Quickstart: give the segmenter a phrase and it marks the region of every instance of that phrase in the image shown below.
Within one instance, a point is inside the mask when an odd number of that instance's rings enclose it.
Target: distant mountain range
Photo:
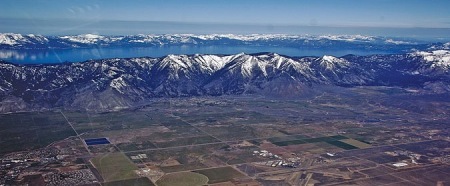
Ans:
[[[241,35],[227,34],[194,35],[190,34],[152,35],[105,36],[91,34],[68,36],[46,36],[30,34],[26,35],[10,33],[4,33],[0,35],[0,49],[60,49],[81,48],[104,47],[137,47],[160,46],[178,46],[182,45],[195,46],[207,46],[211,45],[230,46],[271,46],[290,47],[310,49],[359,49],[404,52],[408,52],[413,49],[418,50],[425,50],[433,47],[441,49],[449,49],[450,43],[435,43],[431,44],[426,42],[404,38],[392,38],[371,36],[353,35],[325,35],[321,36],[305,35],[264,34]]]
[[[71,109],[86,109],[98,111],[125,108],[156,98],[202,96],[238,95],[249,94],[280,97],[301,95],[320,86],[352,87],[357,86],[384,86],[409,88],[417,93],[448,93],[450,89],[450,50],[429,50],[402,54],[359,56],[351,55],[340,57],[329,56],[315,57],[292,57],[271,53],[223,55],[170,55],[159,58],[138,58],[94,60],[78,63],[70,63],[46,65],[18,65],[0,61],[0,112],[6,112],[26,110],[35,110],[59,107]],[[38,41],[48,42],[44,37]]]

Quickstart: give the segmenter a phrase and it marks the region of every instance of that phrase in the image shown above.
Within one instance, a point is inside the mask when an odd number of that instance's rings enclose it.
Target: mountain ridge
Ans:
[[[70,109],[107,110],[122,108],[127,108],[139,103],[158,98],[234,95],[253,94],[278,96],[293,95],[300,95],[319,86],[351,87],[360,86],[383,86],[413,88],[430,93],[450,93],[450,66],[448,62],[450,51],[444,50],[418,51],[413,53],[382,55],[361,56],[349,55],[341,57],[328,56],[316,57],[292,57],[271,53],[265,53],[225,55],[210,55],[206,54],[184,55],[170,55],[158,58],[119,58],[96,60],[74,63],[35,65],[19,65],[0,61],[0,111],[5,112],[40,109],[64,108]]]
[[[230,46],[273,46],[296,47],[312,49],[313,48],[336,48],[383,50],[408,51],[414,48],[423,50],[427,48],[444,49],[448,49],[450,43],[442,43],[430,44],[426,42],[408,38],[393,38],[376,36],[354,35],[298,35],[276,34],[249,34],[245,35],[233,34],[209,34],[205,35],[197,34],[166,34],[160,35],[150,34],[146,35],[142,34],[135,35],[113,36],[91,34],[56,36],[47,36],[30,34],[26,35],[11,33],[0,33],[0,49],[59,49],[82,48],[105,47],[138,47],[161,46],[181,46],[185,45],[192,46],[207,46],[211,45]]]

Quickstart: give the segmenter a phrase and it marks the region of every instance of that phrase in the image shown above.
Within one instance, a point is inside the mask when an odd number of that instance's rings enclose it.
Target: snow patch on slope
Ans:
[[[59,38],[64,39],[66,39],[73,42],[83,43],[88,44],[92,44],[97,42],[98,40],[103,38],[103,36],[96,35],[92,34],[84,34],[86,35],[70,36],[64,36]]]
[[[111,87],[117,90],[118,92],[123,94],[122,88],[123,90],[123,88],[128,86],[128,85],[125,81],[122,76],[121,77],[114,79],[110,82],[110,87]]]
[[[338,41],[357,42],[355,41],[363,42],[367,42],[374,41],[376,38],[372,36],[356,35],[325,35],[321,36],[305,35],[297,35],[275,34],[250,34],[246,35],[234,34],[208,34],[204,35],[184,34],[174,34],[172,35],[141,35],[131,36],[130,42],[137,43],[147,43],[156,42],[161,44],[167,44],[166,41],[169,41],[169,43],[197,43],[196,40],[211,41],[226,39],[242,41],[257,41],[280,40],[319,40],[324,39]]]
[[[450,42],[446,43],[444,45],[445,49],[450,49]]]
[[[218,70],[219,70],[225,66],[230,60],[233,56],[223,56],[223,57],[215,55],[203,55],[198,54],[194,55],[195,62],[196,61],[198,61],[203,68],[202,70],[204,71],[208,71],[211,73],[215,72]]]
[[[450,68],[450,51],[448,50],[436,50],[434,51],[419,51],[412,54],[412,55],[417,56],[421,56],[427,62],[432,63],[431,67],[439,67]]]
[[[100,41],[111,42],[117,41],[123,38],[124,37],[110,37],[102,36],[94,34],[83,34],[85,35],[67,36],[63,36],[59,38],[63,39],[68,40],[72,42],[87,44],[94,44]]]
[[[413,43],[405,41],[394,40],[392,39],[389,39],[385,40],[386,43],[399,45],[404,44],[413,44]]]
[[[17,45],[29,43],[34,43],[36,42],[41,44],[44,43],[48,42],[48,39],[43,36],[31,34],[27,35],[18,34],[10,33],[0,33],[0,44],[11,45]]]
[[[346,60],[332,56],[326,55],[322,56],[324,57],[317,59],[321,62],[319,64],[326,69],[332,70],[333,69],[337,66],[344,66],[349,64]]]
[[[354,41],[367,42],[372,41],[376,39],[372,36],[356,35],[325,35],[323,36],[319,36],[318,39],[325,39],[339,41],[356,42]]]

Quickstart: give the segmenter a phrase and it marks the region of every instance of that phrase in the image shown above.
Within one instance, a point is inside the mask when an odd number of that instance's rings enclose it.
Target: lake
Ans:
[[[43,64],[69,62],[80,62],[92,59],[119,58],[144,57],[160,57],[172,54],[235,54],[243,52],[246,53],[271,52],[291,56],[321,56],[325,55],[342,56],[349,54],[361,55],[382,54],[387,54],[387,51],[375,51],[359,49],[355,50],[341,49],[332,50],[312,49],[303,49],[288,47],[247,46],[238,46],[234,47],[226,46],[170,46],[166,47],[146,47],[134,48],[130,47],[86,48],[62,49],[53,49],[35,50],[31,49],[21,50],[0,50],[0,59],[17,64]]]

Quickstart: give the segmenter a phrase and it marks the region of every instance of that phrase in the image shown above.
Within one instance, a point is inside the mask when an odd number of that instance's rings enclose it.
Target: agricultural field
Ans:
[[[307,97],[289,100],[281,100],[274,98],[246,97],[178,98],[159,100],[137,108],[101,113],[82,111],[41,112],[6,114],[0,115],[0,125],[5,129],[0,132],[0,150],[4,163],[28,158],[27,167],[16,164],[24,173],[42,169],[40,176],[25,177],[33,183],[45,182],[56,177],[62,184],[71,176],[63,176],[68,172],[82,175],[85,184],[120,185],[325,185],[377,185],[381,184],[420,185],[448,184],[450,155],[449,129],[445,124],[450,122],[448,115],[432,115],[432,111],[416,108],[421,107],[445,110],[450,107],[450,100],[437,98],[432,99],[392,92],[388,95],[378,88],[354,88],[349,92],[324,93],[316,97]]]
[[[111,182],[107,182],[102,185],[106,186],[122,186],[126,185],[139,186],[154,186],[154,185],[149,179],[142,177],[141,178],[131,179],[115,181]]]
[[[61,113],[57,112],[35,112],[31,113],[20,113],[0,115],[0,137],[0,142],[1,146],[0,151],[0,155],[11,152],[26,150],[30,150],[44,147],[56,141],[75,135],[74,131],[67,122]]]
[[[195,172],[204,175],[209,179],[208,183],[211,184],[225,182],[231,181],[236,178],[241,178],[246,176],[243,174],[231,167],[218,167],[220,168],[215,168],[199,170],[193,172]]]
[[[156,183],[157,185],[162,186],[176,186],[197,185],[206,185],[208,182],[208,177],[205,176],[201,174],[192,172],[181,172],[177,173],[174,173],[168,174],[164,176],[159,180]]]
[[[100,155],[92,159],[91,161],[93,165],[98,171],[104,180],[107,182],[137,178],[139,176],[135,174],[134,170],[137,170],[137,166],[130,161],[124,154],[120,153],[112,153],[108,154]]]

